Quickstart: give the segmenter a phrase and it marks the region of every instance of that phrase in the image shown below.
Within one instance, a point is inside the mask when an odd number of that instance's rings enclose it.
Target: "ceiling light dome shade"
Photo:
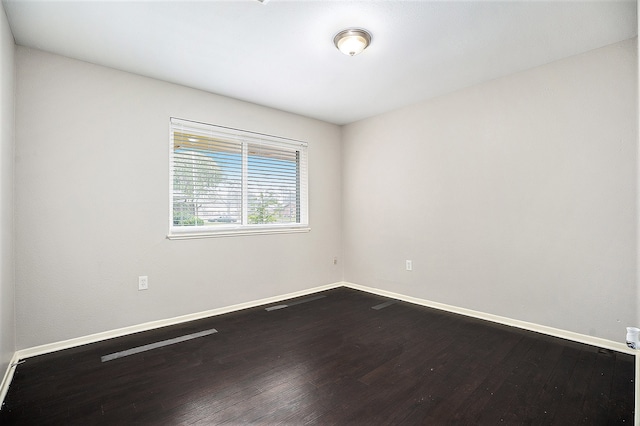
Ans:
[[[353,56],[362,52],[371,42],[371,34],[364,29],[353,28],[349,29],[346,29],[337,34],[334,38],[334,43],[339,50],[346,55]]]

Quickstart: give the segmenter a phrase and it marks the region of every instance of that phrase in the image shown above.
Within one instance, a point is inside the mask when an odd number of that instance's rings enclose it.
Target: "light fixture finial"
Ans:
[[[334,38],[334,45],[343,53],[350,56],[354,56],[360,53],[369,46],[372,37],[368,31],[358,28],[349,28],[338,33]]]

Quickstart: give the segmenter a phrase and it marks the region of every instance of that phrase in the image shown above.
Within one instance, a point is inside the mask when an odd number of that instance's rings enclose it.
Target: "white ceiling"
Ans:
[[[565,2],[517,1],[499,2],[489,1],[457,2],[435,1],[338,1],[272,0],[265,4],[252,0],[205,1],[64,1],[2,0],[17,44],[41,49],[62,55],[304,115],[337,124],[345,124],[478,83],[523,70],[629,38],[637,35],[636,1],[569,1]],[[373,34],[372,45],[359,56],[349,57],[340,53],[333,44],[333,36],[341,30],[353,26],[365,28]]]

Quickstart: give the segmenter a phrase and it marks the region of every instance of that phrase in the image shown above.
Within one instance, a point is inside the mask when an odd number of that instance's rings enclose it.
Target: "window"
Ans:
[[[171,224],[168,238],[191,238],[205,236],[308,231],[307,182],[307,143],[217,126],[171,118],[170,170]]]

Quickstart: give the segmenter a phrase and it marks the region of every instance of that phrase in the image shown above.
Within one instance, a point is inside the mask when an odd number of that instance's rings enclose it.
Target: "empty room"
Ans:
[[[0,18],[0,424],[545,424],[639,424],[637,348],[640,344],[640,171],[638,167],[638,10],[636,1],[305,1],[283,0],[176,1],[2,0]]]

